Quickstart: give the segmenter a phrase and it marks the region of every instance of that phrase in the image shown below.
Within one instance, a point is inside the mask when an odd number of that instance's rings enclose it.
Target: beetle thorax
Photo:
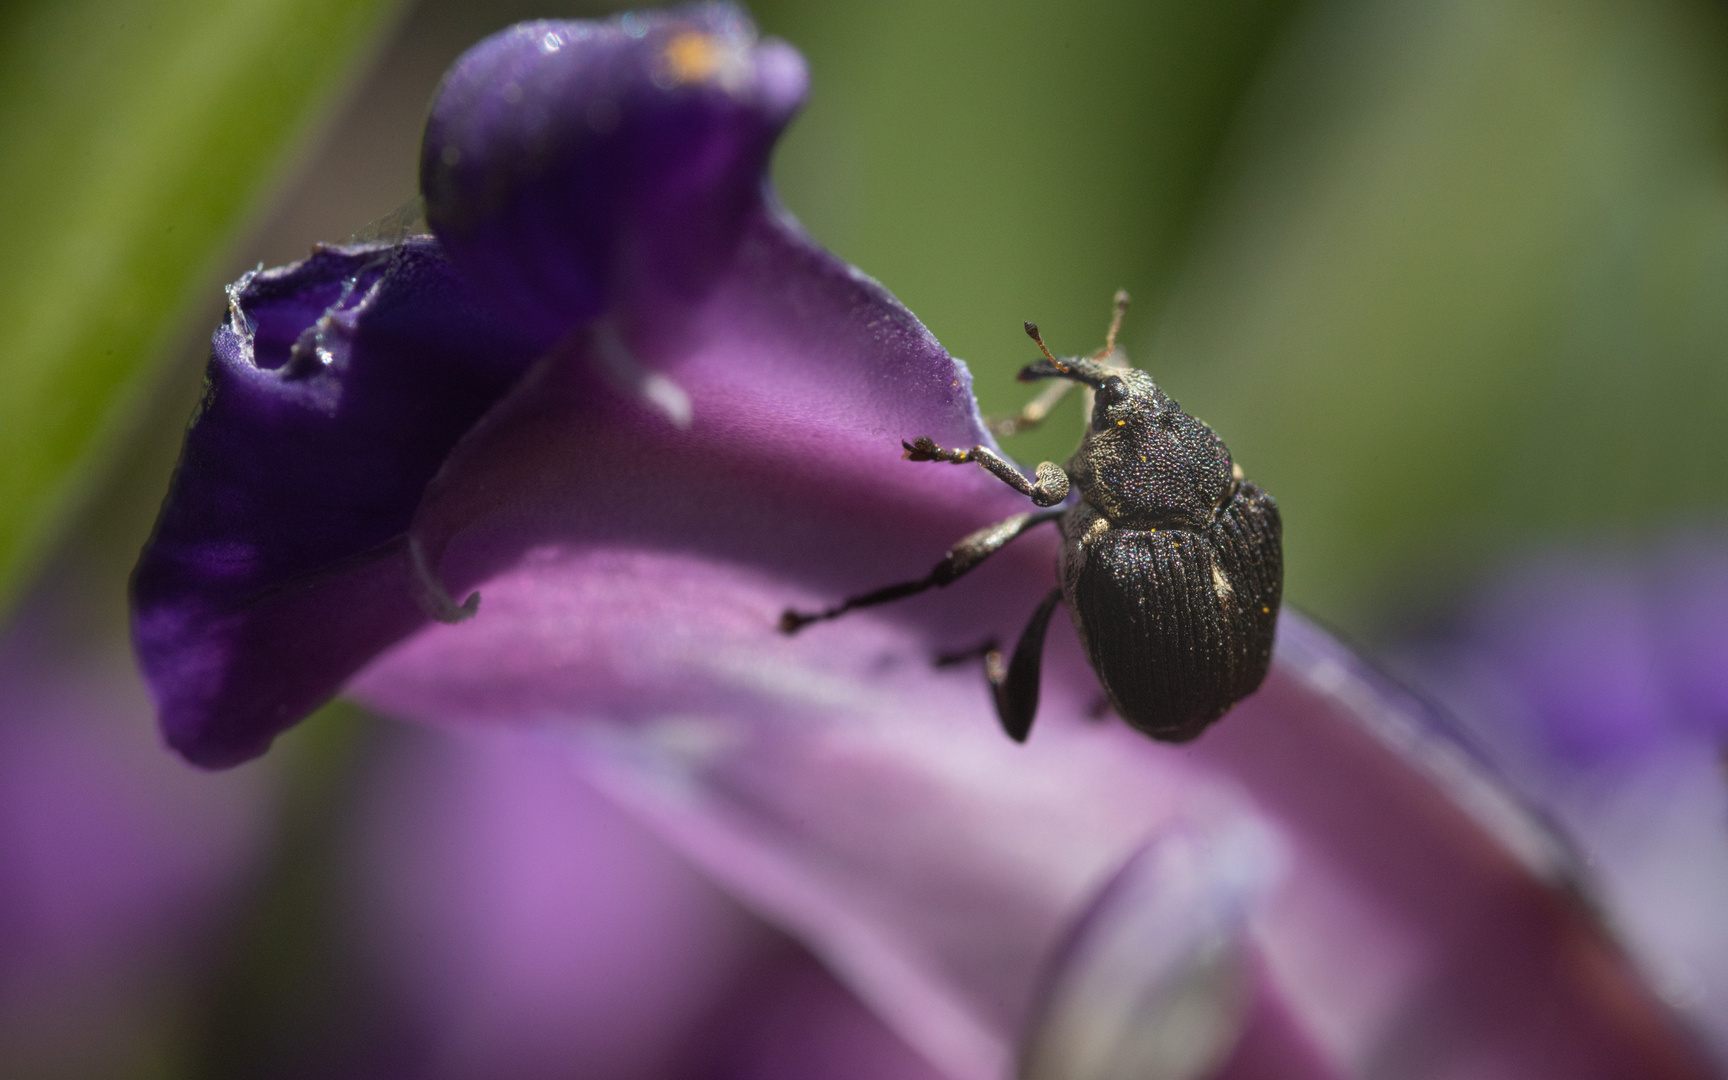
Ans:
[[[1109,379],[1097,390],[1091,427],[1065,469],[1084,499],[1117,528],[1206,528],[1228,496],[1233,484],[1231,455],[1220,438],[1204,423],[1182,411],[1176,402],[1160,391],[1148,374],[1131,369]]]

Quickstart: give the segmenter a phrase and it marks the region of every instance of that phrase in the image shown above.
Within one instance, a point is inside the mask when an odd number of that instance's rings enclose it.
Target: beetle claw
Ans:
[[[920,436],[910,443],[902,440],[903,454],[903,459],[917,462],[946,460],[941,447],[928,436]]]

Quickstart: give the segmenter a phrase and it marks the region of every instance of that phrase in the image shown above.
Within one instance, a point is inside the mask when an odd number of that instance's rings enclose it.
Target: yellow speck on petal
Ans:
[[[713,77],[720,69],[724,60],[723,46],[710,35],[697,32],[684,32],[672,38],[665,47],[664,56],[668,71],[674,81],[681,84],[702,81]]]

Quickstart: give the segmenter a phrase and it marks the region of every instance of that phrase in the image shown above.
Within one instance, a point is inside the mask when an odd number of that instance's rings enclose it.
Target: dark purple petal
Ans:
[[[531,21],[496,35],[467,52],[447,74],[429,117],[422,153],[421,178],[429,223],[456,260],[511,316],[540,333],[559,337],[618,304],[621,296],[646,289],[659,294],[652,302],[638,295],[645,319],[656,318],[646,304],[696,302],[731,261],[739,233],[761,204],[768,152],[806,93],[803,60],[783,43],[758,43],[749,19],[731,5],[715,4],[668,12],[634,14],[606,23]]]
[[[233,288],[230,319],[215,332],[203,401],[189,429],[176,477],[132,581],[135,645],[169,743],[200,766],[226,766],[262,753],[274,736],[328,698],[374,652],[422,622],[398,542],[429,479],[455,442],[543,348],[496,317],[464,284],[430,238],[417,236],[393,245],[323,248],[301,264],[247,276]]]
[[[753,29],[735,8],[712,6],[669,15],[629,16],[608,24],[544,23],[505,32],[474,50],[451,74],[428,125],[426,173],[429,218],[462,267],[459,275],[432,240],[322,250],[302,264],[245,278],[234,289],[233,317],[215,336],[208,393],[188,437],[177,478],[134,579],[135,640],[169,742],[199,765],[226,766],[264,752],[272,737],[320,704],[373,655],[433,614],[460,616],[400,539],[421,493],[451,447],[535,358],[609,309],[575,344],[595,346],[595,355],[562,360],[683,418],[688,397],[638,363],[629,350],[640,334],[665,334],[733,262],[741,231],[764,215],[763,172],[770,146],[804,93],[802,61],[783,44],[754,44]],[[924,331],[890,300],[883,315]]]

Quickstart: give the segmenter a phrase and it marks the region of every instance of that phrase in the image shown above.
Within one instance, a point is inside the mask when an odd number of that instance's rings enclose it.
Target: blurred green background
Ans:
[[[1078,0],[1065,4],[961,0],[775,1],[752,5],[762,28],[800,47],[813,70],[813,95],[774,163],[782,198],[821,241],[886,284],[973,370],[986,413],[1012,413],[1028,395],[1011,374],[1033,355],[1019,324],[1034,319],[1059,352],[1096,348],[1117,286],[1136,298],[1123,338],[1131,357],[1223,435],[1249,474],[1278,497],[1286,523],[1288,601],[1370,643],[1432,616],[1508,555],[1562,540],[1629,539],[1724,517],[1728,488],[1728,17],[1704,0]],[[123,581],[161,498],[227,282],[252,265],[285,263],[389,213],[414,195],[419,124],[440,72],[468,43],[519,18],[592,14],[621,5],[431,0],[412,6],[376,0],[10,0],[0,13],[0,553],[0,597],[61,653],[126,672]],[[147,1032],[93,1065],[30,1075],[174,1075],[190,1051],[142,1053],[165,1025],[201,1029],[203,1072],[233,1076],[257,1045],[289,1039],[259,1019],[302,1013],[331,960],[321,844],[339,829],[354,725],[324,716],[238,776],[269,791],[276,831],[202,986],[225,1005],[200,1019],[159,986]],[[1043,429],[1008,442],[1021,460],[1064,459],[1078,439],[1078,404],[1070,400]],[[12,1038],[0,1016],[0,1073]],[[152,740],[141,704],[134,737]]]

